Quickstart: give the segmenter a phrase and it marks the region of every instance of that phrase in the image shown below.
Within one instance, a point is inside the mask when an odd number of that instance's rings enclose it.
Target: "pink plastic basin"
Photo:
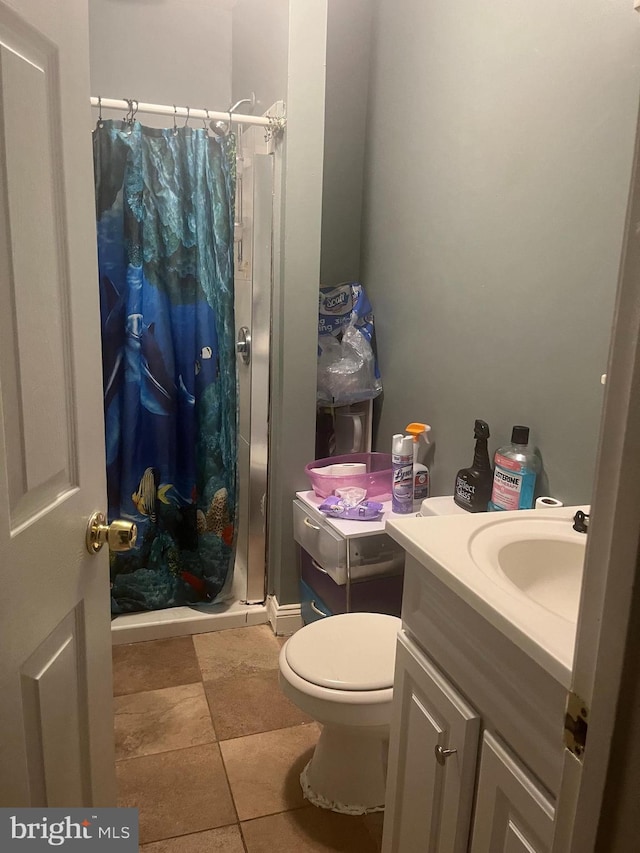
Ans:
[[[347,487],[357,487],[366,489],[366,497],[370,499],[374,498],[380,501],[389,500],[391,496],[392,480],[392,461],[391,454],[375,453],[352,454],[332,457],[316,460],[305,466],[305,471],[317,496],[324,498],[334,494],[335,490]],[[343,463],[366,463],[366,473],[338,476],[331,474],[324,474],[320,471],[311,471],[312,468],[320,468]]]

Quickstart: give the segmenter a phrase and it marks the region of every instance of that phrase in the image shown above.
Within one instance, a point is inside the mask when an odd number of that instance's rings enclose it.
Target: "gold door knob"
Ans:
[[[126,551],[132,549],[135,545],[137,537],[137,527],[135,523],[117,519],[110,524],[106,523],[105,514],[96,511],[90,518],[87,526],[86,541],[86,547],[90,554],[97,553],[106,542],[111,551]]]

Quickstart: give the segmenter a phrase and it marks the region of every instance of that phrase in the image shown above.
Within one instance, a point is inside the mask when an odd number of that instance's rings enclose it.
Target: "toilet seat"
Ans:
[[[308,625],[289,639],[283,651],[289,668],[302,680],[318,687],[332,690],[361,692],[390,690],[393,686],[396,643],[396,637],[402,622],[396,617],[374,613],[350,613],[334,616]]]

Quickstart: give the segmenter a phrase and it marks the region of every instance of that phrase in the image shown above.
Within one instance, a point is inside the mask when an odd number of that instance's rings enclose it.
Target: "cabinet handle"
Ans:
[[[456,753],[458,749],[445,749],[440,745],[436,745],[434,750],[436,759],[438,763],[442,766],[444,766],[447,758]]]
[[[314,600],[310,601],[310,606],[313,612],[323,617],[327,617],[329,615],[328,614],[319,609],[316,605]]]
[[[322,567],[313,559],[311,559],[311,563],[314,568],[320,572],[326,575],[329,575],[330,573]]]
[[[303,523],[308,527],[314,530],[319,531],[321,530],[321,527],[312,523],[310,519],[306,516]]]

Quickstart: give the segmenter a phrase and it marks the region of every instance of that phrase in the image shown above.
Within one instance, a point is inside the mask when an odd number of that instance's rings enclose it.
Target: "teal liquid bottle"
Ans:
[[[494,458],[493,486],[489,506],[489,511],[501,511],[533,508],[535,484],[541,468],[541,462],[533,446],[529,446],[529,427],[519,425],[512,428],[511,443],[498,449]]]

